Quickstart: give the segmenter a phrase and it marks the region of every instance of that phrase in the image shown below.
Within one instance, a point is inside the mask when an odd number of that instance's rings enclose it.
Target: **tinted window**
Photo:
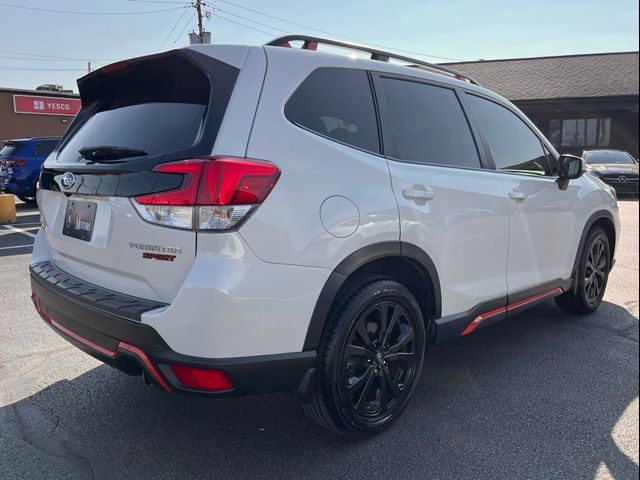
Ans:
[[[39,142],[36,146],[33,151],[34,155],[40,157],[45,157],[49,155],[53,151],[55,147],[58,143],[58,140],[49,140],[45,141]]]
[[[0,152],[0,156],[11,156],[18,155],[20,151],[26,144],[26,142],[21,142],[7,141],[4,145]]]
[[[84,147],[95,146],[114,146],[141,149],[151,155],[170,152],[192,146],[198,139],[205,109],[204,105],[177,103],[149,103],[138,105],[131,105],[98,113],[89,119],[65,146],[59,156],[59,161],[64,163],[78,161],[80,157],[78,151]]]
[[[585,151],[583,156],[587,164],[636,164],[635,160],[628,153],[620,151]]]
[[[479,156],[468,124],[458,100],[453,90],[410,81],[381,78],[385,101],[391,125],[389,130],[395,138],[396,150],[393,156],[401,160],[424,163],[463,167],[480,168]]]
[[[186,149],[194,145],[201,137],[204,115],[208,105],[211,88],[208,77],[194,65],[180,57],[170,56],[162,58],[148,60],[102,75],[98,73],[84,81],[80,89],[83,103],[93,113],[62,146],[57,159],[62,163],[73,163],[80,160],[79,150],[86,147],[111,146],[143,150],[149,155],[166,154]]]
[[[541,175],[551,174],[548,162],[540,140],[526,124],[516,115],[508,109],[493,102],[473,95],[467,95],[478,126],[484,136],[489,149],[498,170]]]
[[[292,122],[322,135],[346,144],[379,154],[379,139],[372,95],[366,71],[332,68],[321,68],[310,74],[292,96],[285,107],[285,115]]]

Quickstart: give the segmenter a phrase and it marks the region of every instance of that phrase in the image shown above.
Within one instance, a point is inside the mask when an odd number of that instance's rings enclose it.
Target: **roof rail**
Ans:
[[[370,59],[379,61],[388,62],[393,59],[409,62],[408,66],[427,69],[440,73],[444,73],[457,79],[466,81],[472,84],[480,85],[476,80],[469,76],[451,68],[417,59],[396,54],[368,47],[363,45],[318,37],[303,35],[286,35],[288,36],[279,37],[265,44],[268,46],[291,47],[290,41],[304,41],[302,49],[307,50],[317,50],[318,44],[322,44],[335,46],[353,50],[363,51],[371,55]]]

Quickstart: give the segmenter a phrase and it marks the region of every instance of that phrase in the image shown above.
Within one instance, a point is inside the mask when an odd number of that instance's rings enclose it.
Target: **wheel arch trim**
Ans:
[[[579,241],[577,250],[572,269],[572,276],[573,282],[571,288],[575,293],[577,286],[577,274],[580,262],[585,246],[588,235],[595,223],[603,219],[609,221],[613,227],[614,237],[618,234],[615,230],[615,223],[613,215],[609,210],[598,210],[591,215],[586,222]],[[610,246],[612,258],[612,265],[615,248],[615,244]]]
[[[394,257],[409,260],[426,274],[433,290],[433,297],[434,319],[440,318],[442,309],[440,280],[434,263],[427,253],[418,246],[405,242],[389,241],[372,244],[355,251],[342,260],[334,269],[325,283],[316,302],[304,342],[303,351],[317,349],[327,320],[337,295],[351,274],[368,264],[377,260]]]

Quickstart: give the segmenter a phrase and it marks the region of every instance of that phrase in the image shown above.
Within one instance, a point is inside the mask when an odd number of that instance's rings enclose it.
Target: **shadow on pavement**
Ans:
[[[332,435],[307,420],[297,403],[285,395],[214,399],[172,395],[142,385],[140,380],[101,366],[71,380],[57,382],[30,397],[0,409],[5,441],[28,456],[21,464],[17,455],[5,456],[5,468],[30,468],[13,472],[82,478],[447,478],[593,478],[602,462],[615,478],[638,478],[638,467],[615,443],[611,433],[627,407],[638,397],[638,320],[618,305],[606,304],[595,314],[584,318],[561,315],[552,301],[518,317],[430,350],[423,377],[406,412],[390,430],[367,441],[350,441]]]

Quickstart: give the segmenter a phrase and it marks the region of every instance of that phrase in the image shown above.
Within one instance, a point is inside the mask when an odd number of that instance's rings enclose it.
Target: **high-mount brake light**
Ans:
[[[141,217],[148,222],[181,229],[222,230],[234,227],[254,209],[263,202],[274,186],[280,174],[279,169],[270,163],[249,159],[226,157],[212,157],[186,160],[157,165],[152,171],[162,173],[183,175],[183,181],[179,188],[170,191],[136,197],[134,204]]]
[[[100,69],[100,73],[109,73],[115,71],[126,69],[129,65],[127,61],[119,61],[121,62],[116,62],[105,66]]]

